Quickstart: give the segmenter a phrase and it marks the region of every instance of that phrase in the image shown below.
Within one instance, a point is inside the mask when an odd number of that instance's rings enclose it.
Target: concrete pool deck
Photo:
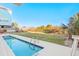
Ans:
[[[13,56],[14,54],[7,44],[2,37],[1,35],[0,38],[0,56]]]
[[[4,34],[1,36],[6,35],[8,35],[21,39],[25,41],[30,42],[39,46],[44,47],[43,49],[33,55],[34,56],[71,56],[72,49],[68,47],[59,45],[57,44],[52,43],[44,41],[32,39],[32,38],[25,37],[17,35],[9,34]],[[3,56],[10,56],[14,55],[12,51],[5,42],[3,38],[0,36],[0,55]],[[77,51],[76,55],[79,55],[79,51]]]

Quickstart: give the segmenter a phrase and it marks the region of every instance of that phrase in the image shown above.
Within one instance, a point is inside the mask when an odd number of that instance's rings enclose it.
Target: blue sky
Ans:
[[[73,4],[75,3],[71,4],[63,3],[64,4],[60,3],[30,3],[22,4],[21,6],[17,6],[13,4],[8,3],[6,4],[0,4],[1,5],[6,7],[11,8],[12,12],[13,10],[13,14],[12,17],[13,15],[13,20],[17,22],[23,26],[37,26],[50,24],[60,26],[62,23],[67,24],[69,20],[70,17],[79,12],[79,4]]]

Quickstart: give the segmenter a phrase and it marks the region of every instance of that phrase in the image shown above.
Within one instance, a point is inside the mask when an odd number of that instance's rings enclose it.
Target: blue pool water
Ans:
[[[41,47],[28,42],[22,40],[17,38],[15,38],[11,36],[3,36],[4,39],[12,50],[15,55],[18,56],[31,56],[42,49],[44,48]]]

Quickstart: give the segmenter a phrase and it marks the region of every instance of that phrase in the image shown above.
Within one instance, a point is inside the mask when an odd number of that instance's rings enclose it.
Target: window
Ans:
[[[4,28],[4,26],[1,26],[1,28]]]

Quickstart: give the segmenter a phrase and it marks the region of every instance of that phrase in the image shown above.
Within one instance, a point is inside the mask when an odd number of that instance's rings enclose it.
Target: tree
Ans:
[[[69,30],[73,33],[71,34],[78,35],[79,35],[79,14],[77,14],[71,18],[70,19],[68,26],[69,26]]]
[[[63,23],[61,27],[64,29],[67,29],[68,27],[68,26],[64,24]]]
[[[68,31],[68,26],[64,24],[61,25],[62,31],[62,33],[65,34],[65,31]]]
[[[20,28],[18,23],[17,22],[13,22],[12,25],[13,28],[17,31],[19,31],[19,27]]]
[[[52,33],[53,32],[52,28],[53,29],[51,24],[48,24],[43,31],[43,32],[48,33]]]
[[[43,32],[43,31],[45,28],[45,26],[43,25],[41,26],[36,28],[37,31]]]
[[[46,27],[46,29],[51,29],[52,27],[51,23],[50,25],[49,23]]]
[[[76,16],[70,17],[70,19],[68,25],[62,24],[62,28],[64,29],[67,29],[68,35],[68,39],[72,39],[72,35],[79,35],[79,14],[74,15]]]

